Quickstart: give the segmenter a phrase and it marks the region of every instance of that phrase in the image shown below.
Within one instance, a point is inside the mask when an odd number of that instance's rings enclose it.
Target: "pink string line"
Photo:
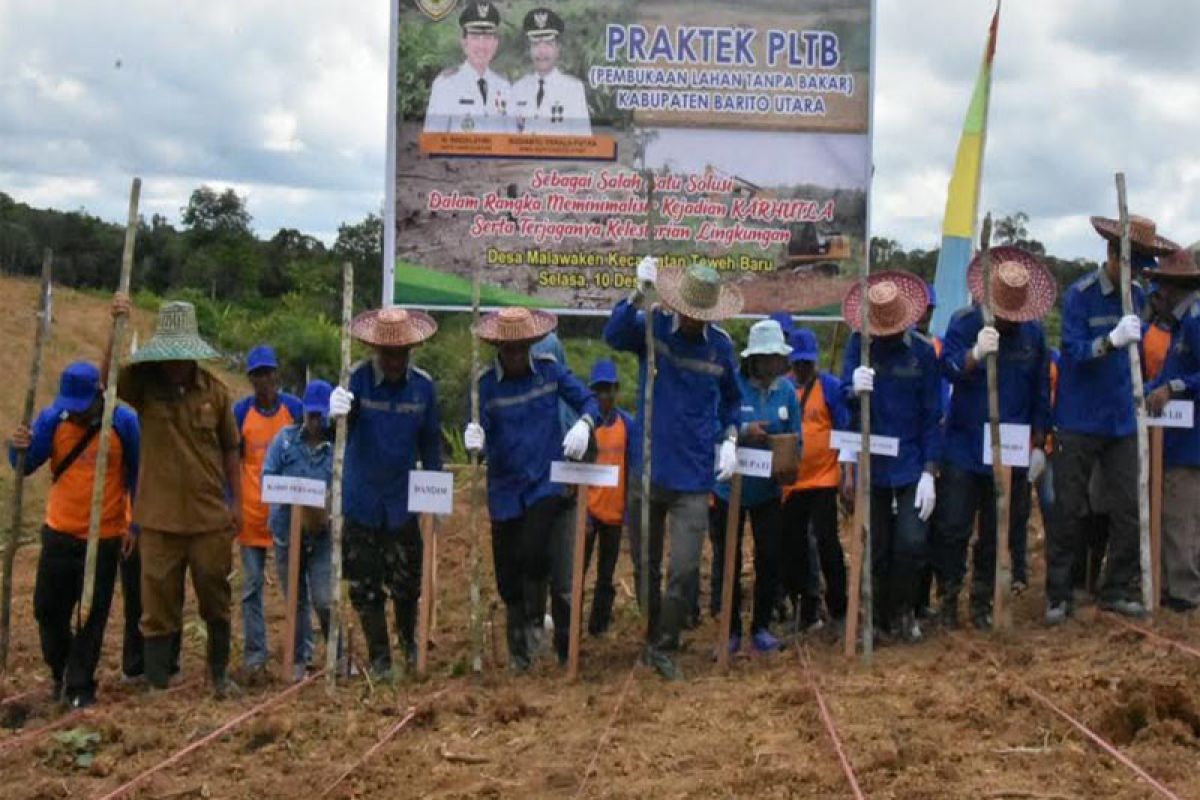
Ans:
[[[1200,658],[1200,650],[1157,633],[1150,629],[1130,622],[1114,615],[1102,612],[1101,616],[1130,630],[1157,641],[1175,648],[1196,658]]]
[[[600,755],[612,734],[615,724],[636,672],[640,660],[640,656],[634,662],[624,681],[616,703],[611,713],[607,724],[588,763],[574,797],[578,798],[582,796]]]
[[[816,699],[821,717],[835,750],[842,769],[845,775],[856,800],[866,800],[858,783],[855,773],[843,746],[831,714],[828,708],[813,671],[806,647],[798,644],[796,650],[807,679]]]

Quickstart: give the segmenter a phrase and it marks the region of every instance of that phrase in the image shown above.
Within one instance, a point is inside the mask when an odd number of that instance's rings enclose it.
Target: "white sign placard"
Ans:
[[[1010,423],[1000,423],[1001,449],[1001,464],[1007,467],[1026,468],[1030,465],[1031,429],[1029,425]],[[982,457],[983,463],[992,464],[992,455],[990,425],[985,425],[982,429],[983,434]]]
[[[451,472],[413,470],[409,472],[408,511],[416,513],[451,514],[453,509],[454,476]]]
[[[604,487],[618,487],[620,475],[618,467],[614,465],[556,461],[551,463],[551,481],[558,484],[581,485]]]
[[[832,430],[830,436],[830,448],[857,454],[861,449],[861,433],[853,431],[844,431]],[[871,435],[871,453],[878,456],[897,457],[899,448],[899,439],[895,437]]]
[[[1190,429],[1194,427],[1194,402],[1186,400],[1176,400],[1168,402],[1160,416],[1153,416],[1147,415],[1147,427],[1176,428]]]
[[[262,499],[264,503],[284,505],[295,505],[322,508],[326,508],[327,486],[325,481],[307,478],[264,475],[262,481]]]
[[[736,451],[737,459],[737,473],[745,477],[772,478],[773,452],[766,450],[737,447]],[[719,470],[720,444],[714,449],[714,470]]]

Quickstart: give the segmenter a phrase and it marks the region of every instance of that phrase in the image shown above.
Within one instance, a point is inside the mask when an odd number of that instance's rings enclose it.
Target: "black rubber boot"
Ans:
[[[958,616],[958,608],[960,587],[953,586],[946,586],[944,591],[940,594],[937,616],[939,625],[945,630],[950,631],[955,630],[959,627]]]
[[[208,622],[207,626],[208,640],[208,663],[209,673],[214,695],[218,699],[224,699],[238,689],[229,678],[227,673],[231,647],[231,627],[229,622]]]
[[[520,606],[506,606],[506,637],[509,655],[509,667],[517,673],[525,673],[530,667],[530,659],[528,647],[528,633],[526,628],[524,611]]]
[[[396,620],[397,632],[407,665],[410,669],[415,668],[417,655],[416,629],[418,600],[414,599],[394,600],[393,604]]]
[[[599,636],[606,632],[610,625],[614,597],[613,593],[598,591],[594,595],[589,617],[588,632],[592,636]]]
[[[145,678],[150,688],[154,690],[166,690],[172,671],[172,665],[176,656],[176,652],[174,647],[175,635],[145,637],[143,643],[144,652],[143,657]]]
[[[523,583],[523,592],[524,606],[522,616],[525,623],[526,645],[526,652],[528,660],[532,663],[540,656],[545,644],[546,586],[544,581],[526,579]]]
[[[371,672],[377,676],[382,676],[391,671],[391,656],[386,611],[384,607],[374,605],[358,609],[358,613],[364,638],[367,646]]]

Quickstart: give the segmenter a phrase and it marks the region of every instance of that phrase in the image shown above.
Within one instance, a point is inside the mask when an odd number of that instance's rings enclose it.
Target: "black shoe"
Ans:
[[[519,674],[527,672],[532,664],[529,655],[527,633],[523,610],[516,606],[506,606],[506,636],[509,658],[508,662],[511,669]]]
[[[175,637],[171,635],[163,636],[145,637],[143,645],[144,653],[144,676],[150,690],[166,690],[171,674],[172,661],[175,656]]]
[[[669,681],[680,681],[685,678],[682,671],[664,651],[652,646],[647,646],[643,652],[642,661],[656,671],[660,676]]]
[[[53,703],[60,703],[64,698],[64,682],[60,679],[58,679],[53,682],[49,699]]]
[[[971,624],[976,630],[985,631],[991,630],[993,626],[993,618],[990,610],[974,610],[971,616]]]
[[[1188,601],[1166,596],[1161,599],[1161,605],[1166,608],[1177,613],[1188,613],[1197,609],[1197,605]]]
[[[94,689],[84,689],[70,692],[67,694],[67,704],[71,709],[76,710],[87,708],[93,706],[96,701]]]

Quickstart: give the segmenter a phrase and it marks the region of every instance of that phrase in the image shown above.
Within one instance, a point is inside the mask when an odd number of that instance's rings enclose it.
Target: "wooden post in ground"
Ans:
[[[329,635],[326,658],[326,675],[328,688],[331,692],[336,685],[339,643],[341,637],[342,619],[344,607],[342,585],[344,515],[342,508],[342,489],[348,421],[346,416],[341,416],[336,420],[334,450],[330,489],[331,567],[331,580],[332,600]],[[339,386],[347,391],[350,377],[351,325],[353,310],[353,264],[348,261],[343,263],[342,323],[340,337],[340,367]]]
[[[281,678],[286,683],[290,683],[293,679],[295,663],[295,643],[298,625],[299,581],[302,541],[303,510],[301,506],[291,505],[289,509],[290,518],[289,531],[289,545],[287,565],[288,582],[285,603],[285,633],[283,646]]]
[[[850,582],[845,637],[845,654],[852,657],[855,652],[860,610],[863,645],[863,662],[869,666],[873,657],[873,583],[871,526],[871,394],[859,394],[860,414],[861,448],[858,456],[855,493],[854,528],[851,533],[851,576],[858,575]],[[868,281],[870,256],[868,247],[860,275],[859,288],[861,296],[860,335],[860,366],[869,368],[871,340],[869,318],[870,299]]]
[[[481,502],[480,467],[480,453],[472,450],[470,458],[469,501],[468,526],[470,541],[469,555],[470,567],[470,635],[472,646],[471,668],[476,675],[482,672],[484,640],[482,594],[482,549],[478,515]],[[479,351],[479,340],[472,330],[471,342],[471,371],[469,377],[471,423],[478,425],[480,420],[478,378],[480,360]],[[472,309],[473,327],[479,323],[480,315],[481,275],[478,265],[474,272],[472,292]]]
[[[422,541],[422,570],[421,591],[419,603],[417,654],[416,669],[418,676],[423,677],[427,675],[429,642],[433,613],[436,603],[434,576],[436,559],[435,548],[436,539],[434,518],[427,514],[421,514],[419,519]]]
[[[97,440],[97,452],[90,509],[82,593],[80,602],[79,625],[85,625],[90,616],[93,600],[101,521],[110,439],[117,399],[118,365],[127,318],[122,315],[112,320],[111,347],[107,369],[107,383],[104,391],[101,424]],[[125,296],[129,293],[138,221],[138,211],[141,183],[140,178],[134,178],[131,187],[125,236],[118,291]]]
[[[1129,357],[1132,389],[1132,395],[1136,424],[1138,451],[1138,478],[1139,548],[1141,579],[1142,604],[1148,611],[1154,605],[1153,588],[1154,582],[1151,575],[1151,558],[1149,488],[1149,447],[1140,353],[1136,344],[1126,348]],[[1131,235],[1126,196],[1126,185],[1124,173],[1118,173],[1116,177],[1121,235],[1120,261],[1121,294],[1123,315],[1136,314],[1132,299]]]
[[[587,485],[577,485],[576,509],[573,545],[572,578],[572,591],[567,673],[568,680],[573,681],[578,679],[579,658],[581,643],[583,588],[585,573],[585,556],[587,509]]]
[[[731,479],[731,484],[724,536],[724,550],[721,603],[717,650],[717,658],[719,669],[723,672],[728,672],[730,663],[730,654],[729,649],[731,634],[734,590],[738,577],[735,573],[738,544],[738,535],[741,522],[740,507],[742,492],[742,475],[736,471]]]
[[[11,626],[12,582],[16,552],[19,546],[22,525],[26,448],[16,450],[13,495],[9,528],[3,554],[2,573],[3,588],[0,597],[0,674],[6,672]],[[52,252],[46,248],[43,258],[39,304],[34,335],[34,345],[29,380],[22,412],[22,424],[26,429],[30,426],[35,408],[37,388],[42,368],[44,346],[50,327],[51,270],[53,258]]]
[[[1152,604],[1148,609],[1152,611],[1158,606],[1161,593],[1161,555],[1164,477],[1163,455],[1164,439],[1164,428],[1156,427],[1150,431],[1150,469],[1151,481],[1149,502],[1151,515],[1150,524],[1151,565],[1150,574],[1151,591],[1150,598]]]

